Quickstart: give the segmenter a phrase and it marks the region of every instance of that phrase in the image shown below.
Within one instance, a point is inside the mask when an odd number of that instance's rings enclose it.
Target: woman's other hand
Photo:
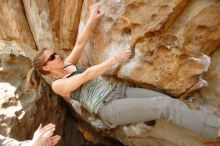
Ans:
[[[118,63],[122,63],[126,61],[131,57],[131,53],[132,53],[131,49],[126,49],[128,50],[124,50],[117,53],[114,57]]]
[[[99,7],[100,7],[100,3],[97,3],[91,6],[91,10],[89,18],[89,21],[93,21],[93,22],[97,21],[100,17],[104,15],[104,12],[100,12]]]
[[[43,127],[42,127],[41,123],[39,127],[35,132],[32,140],[32,146],[44,146],[47,142],[48,139],[52,136],[54,131],[55,131],[55,125],[51,123],[47,125]]]

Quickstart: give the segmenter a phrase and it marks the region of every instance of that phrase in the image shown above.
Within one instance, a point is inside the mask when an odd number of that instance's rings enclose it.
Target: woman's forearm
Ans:
[[[77,64],[78,61],[80,57],[82,52],[86,45],[88,41],[92,30],[92,26],[93,24],[92,20],[88,20],[88,21],[83,31],[79,36],[73,49],[69,56],[65,59],[65,64],[70,64],[68,63]]]
[[[91,11],[89,18],[84,28],[84,29],[77,39],[75,46],[70,54],[66,59],[64,62],[66,64],[72,63],[73,64],[77,64],[78,61],[81,55],[82,51],[85,47],[88,42],[90,35],[92,31],[93,23],[94,23],[105,13],[100,13],[99,9],[100,3],[96,3],[90,8],[92,8]]]
[[[89,19],[83,31],[79,36],[76,42],[76,45],[80,46],[80,48],[84,48],[88,41],[90,37],[91,31],[92,33],[93,21]]]
[[[95,77],[103,74],[111,67],[115,64],[117,63],[117,59],[114,57],[111,58],[105,61],[104,62],[97,65],[95,65],[87,69],[88,75],[91,77],[89,78],[93,78]]]
[[[112,57],[109,59],[105,61],[104,62],[97,65],[91,67],[87,69],[88,75],[90,79],[97,76],[102,75],[104,73],[111,67],[116,63],[121,63],[128,60],[129,59],[131,55],[131,50],[129,49],[125,49],[127,50],[123,50],[119,52],[113,57]]]

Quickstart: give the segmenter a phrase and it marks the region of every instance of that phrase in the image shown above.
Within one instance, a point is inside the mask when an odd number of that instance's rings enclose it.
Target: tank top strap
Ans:
[[[77,72],[81,73],[85,71],[86,69],[86,67],[81,65],[76,65],[76,68]]]
[[[76,67],[76,71],[72,72],[71,74],[66,77],[67,78],[68,78],[77,74],[83,73],[86,69],[86,67],[79,65],[75,65]]]
[[[75,64],[67,64],[69,65],[65,65],[64,68],[66,68],[66,67],[74,65]]]

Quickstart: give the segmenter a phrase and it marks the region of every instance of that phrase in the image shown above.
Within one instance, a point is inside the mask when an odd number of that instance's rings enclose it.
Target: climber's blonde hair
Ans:
[[[41,75],[46,75],[50,73],[48,72],[47,72],[41,68],[43,67],[45,63],[44,61],[45,59],[43,55],[44,51],[48,50],[50,49],[44,48],[40,50],[33,56],[32,61],[32,66],[33,66],[28,73],[26,79],[27,81],[26,82],[25,89],[27,90],[31,90],[35,89],[39,86],[40,82]]]

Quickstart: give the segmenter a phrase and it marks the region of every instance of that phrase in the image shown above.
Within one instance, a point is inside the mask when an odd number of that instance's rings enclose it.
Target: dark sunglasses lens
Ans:
[[[48,59],[48,61],[53,61],[56,57],[56,53],[53,53]]]

